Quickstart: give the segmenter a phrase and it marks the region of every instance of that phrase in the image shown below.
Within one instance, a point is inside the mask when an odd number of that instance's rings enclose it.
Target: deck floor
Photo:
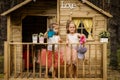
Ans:
[[[45,75],[45,73],[41,73],[41,76],[40,73],[35,73],[35,74],[31,72],[27,73],[29,72],[24,72],[22,73],[17,73],[16,75],[14,74],[11,75],[10,78],[46,78]],[[83,76],[82,74],[78,74],[78,78],[100,78],[100,74],[97,75],[91,74],[92,75],[86,74]],[[52,77],[52,73],[49,73],[47,77],[47,78],[51,79]],[[65,78],[62,74],[62,77],[60,74],[60,78]],[[69,78],[68,76],[67,78]]]
[[[41,80],[39,79],[44,80],[104,80],[101,78],[11,78],[8,80]]]

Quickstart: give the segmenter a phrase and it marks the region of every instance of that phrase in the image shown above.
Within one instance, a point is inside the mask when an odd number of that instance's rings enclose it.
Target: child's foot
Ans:
[[[71,76],[70,74],[70,78],[73,78],[72,74]]]
[[[58,78],[55,76],[53,76],[53,78]]]
[[[77,78],[77,76],[75,75],[72,77]]]
[[[53,70],[52,66],[51,68],[50,66],[49,72],[52,72]]]

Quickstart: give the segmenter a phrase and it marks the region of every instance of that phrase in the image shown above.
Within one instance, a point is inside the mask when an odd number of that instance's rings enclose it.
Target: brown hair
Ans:
[[[56,26],[58,26],[58,24],[56,23],[51,23],[49,26],[49,28],[53,28],[52,29]]]
[[[75,23],[71,20],[67,20],[66,27],[67,33],[71,33],[69,31],[69,26],[72,22],[73,25],[74,23],[75,29],[76,27]],[[76,29],[75,32],[77,31]]]
[[[56,23],[51,23],[49,27],[49,29],[53,29],[55,27],[59,25]],[[59,35],[59,31],[56,33],[54,34]]]

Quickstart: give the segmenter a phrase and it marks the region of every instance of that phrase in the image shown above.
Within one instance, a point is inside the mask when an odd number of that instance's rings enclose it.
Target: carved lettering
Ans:
[[[61,8],[68,8],[72,9],[76,7],[76,4],[74,3],[66,3],[63,1],[61,1]]]

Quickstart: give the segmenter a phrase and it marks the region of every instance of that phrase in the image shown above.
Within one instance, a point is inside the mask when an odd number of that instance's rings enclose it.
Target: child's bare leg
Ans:
[[[53,78],[56,78],[57,69],[55,68],[54,67],[53,74]]]
[[[48,76],[48,69],[49,71],[48,67],[47,70],[45,65],[45,68],[44,75],[45,73],[44,77],[47,78]]]
[[[77,67],[74,63],[73,66],[73,75],[75,79],[77,76]]]
[[[71,64],[69,64],[68,67],[68,74],[71,79],[72,77],[73,69]]]

